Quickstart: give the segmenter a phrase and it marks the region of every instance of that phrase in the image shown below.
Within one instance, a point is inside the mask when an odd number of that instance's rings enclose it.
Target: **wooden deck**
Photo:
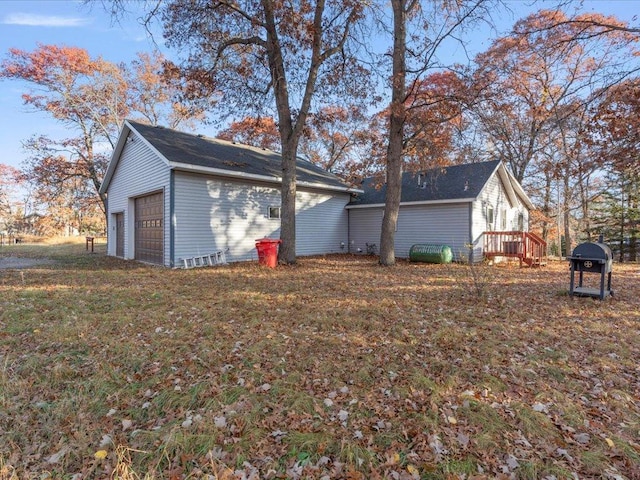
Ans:
[[[544,240],[534,233],[521,231],[486,231],[484,234],[484,254],[485,258],[492,259],[496,257],[517,258],[521,267],[525,264],[530,267],[537,267],[546,265],[547,261],[547,244]]]

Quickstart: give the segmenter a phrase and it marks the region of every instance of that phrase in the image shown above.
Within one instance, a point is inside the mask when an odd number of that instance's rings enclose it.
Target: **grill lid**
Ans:
[[[603,260],[609,261],[613,258],[611,250],[608,245],[598,242],[587,242],[577,246],[572,253],[572,259],[580,259]]]

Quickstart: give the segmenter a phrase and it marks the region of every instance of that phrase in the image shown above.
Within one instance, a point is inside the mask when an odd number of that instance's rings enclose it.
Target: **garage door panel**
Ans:
[[[158,264],[163,264],[163,240],[164,236],[163,221],[163,192],[156,193],[135,199],[136,218],[135,227],[135,239],[136,243],[135,252],[135,258],[138,260]]]

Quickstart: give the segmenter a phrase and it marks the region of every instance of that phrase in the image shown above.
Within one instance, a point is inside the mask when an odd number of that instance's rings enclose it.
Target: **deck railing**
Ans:
[[[521,266],[523,262],[530,266],[541,265],[546,262],[547,252],[547,244],[544,240],[534,233],[521,231],[488,231],[484,233],[484,253],[485,257],[490,258],[498,257],[519,258]]]

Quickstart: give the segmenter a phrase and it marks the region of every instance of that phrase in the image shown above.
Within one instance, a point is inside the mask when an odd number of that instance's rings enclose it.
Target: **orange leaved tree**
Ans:
[[[175,76],[165,74],[167,64],[159,54],[140,54],[130,68],[90,56],[85,49],[66,46],[40,45],[31,52],[12,48],[0,67],[0,78],[25,81],[31,89],[22,95],[24,103],[37,111],[45,112],[65,126],[70,135],[66,138],[53,139],[43,134],[36,134],[24,144],[30,155],[23,172],[25,179],[36,185],[45,202],[54,205],[56,196],[66,197],[73,204],[91,208],[96,205],[106,212],[106,197],[98,192],[122,122],[126,116],[133,116],[152,124],[167,121],[173,128],[182,122],[203,117],[203,110],[196,105],[179,101],[183,86]]]

